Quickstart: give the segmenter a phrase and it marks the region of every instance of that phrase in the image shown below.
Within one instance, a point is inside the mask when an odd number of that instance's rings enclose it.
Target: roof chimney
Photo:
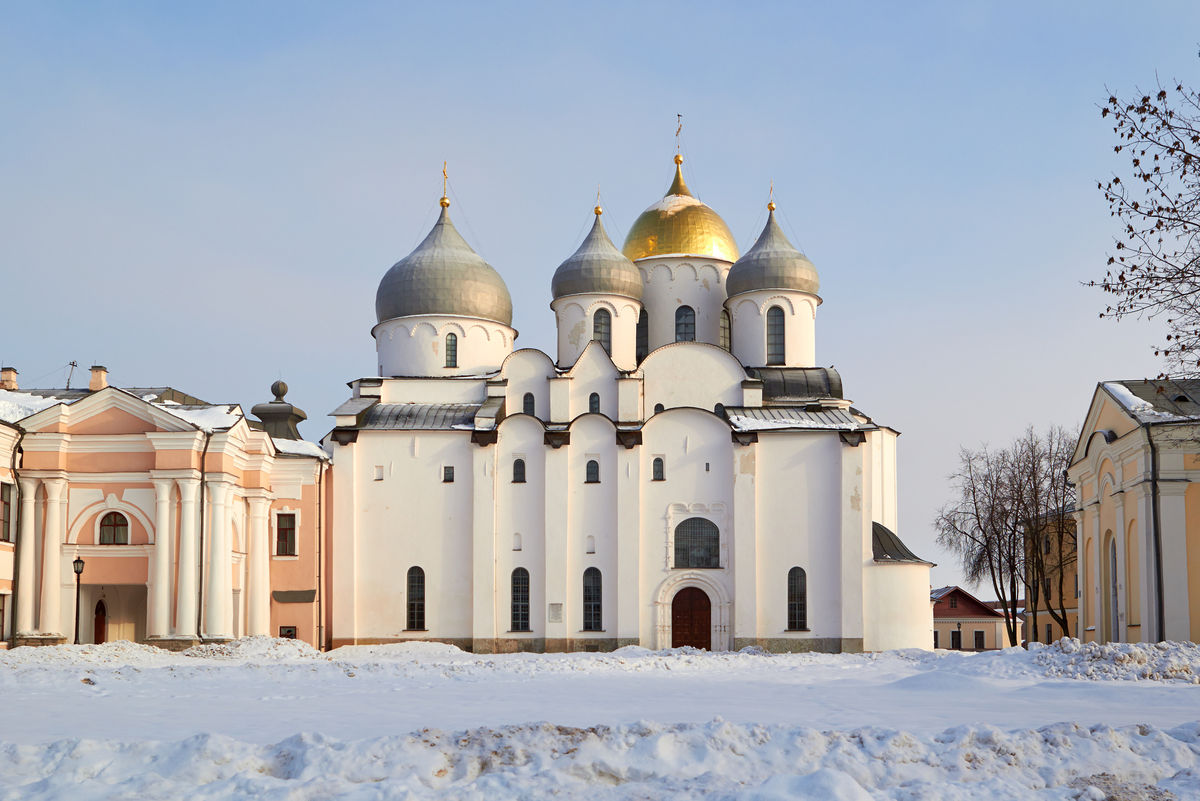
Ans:
[[[89,391],[94,392],[108,387],[107,370],[106,366],[93,365],[90,369]]]
[[[271,391],[274,396],[274,401],[255,405],[251,411],[262,423],[263,430],[276,439],[302,440],[296,426],[308,416],[300,409],[285,401],[284,397],[288,390],[287,384],[280,380],[271,384]]]
[[[19,388],[17,377],[18,371],[13,367],[0,367],[0,389],[4,390],[15,391]]]

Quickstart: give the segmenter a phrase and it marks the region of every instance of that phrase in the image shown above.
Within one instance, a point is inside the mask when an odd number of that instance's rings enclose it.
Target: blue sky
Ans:
[[[330,428],[326,414],[348,394],[343,382],[374,372],[373,300],[379,278],[418,243],[435,219],[443,159],[449,161],[455,223],[510,285],[520,345],[553,350],[549,276],[585,235],[598,186],[617,242],[640,211],[663,194],[671,178],[676,112],[684,115],[683,147],[688,185],[725,218],[744,250],[757,238],[772,180],[785,230],[818,266],[824,301],[817,319],[817,363],[836,366],[855,405],[900,431],[901,535],[918,553],[939,562],[934,583],[958,582],[958,567],[934,545],[931,523],[961,445],[1004,444],[1029,425],[1078,425],[1097,380],[1156,375],[1155,323],[1099,321],[1105,297],[1079,283],[1100,275],[1115,227],[1095,183],[1120,166],[1097,106],[1108,94],[1177,78],[1195,85],[1200,8],[1191,3],[880,3],[341,4],[267,3],[12,4],[0,24],[0,256],[7,300],[0,361],[17,367],[26,386],[62,386],[67,362],[107,364],[117,385],[172,385],[206,399],[253,405],[280,376],[311,418],[301,430],[313,440]]]

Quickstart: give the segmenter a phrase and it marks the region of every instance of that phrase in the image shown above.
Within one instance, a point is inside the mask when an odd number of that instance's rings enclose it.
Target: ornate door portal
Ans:
[[[711,651],[711,603],[707,594],[701,589],[694,587],[688,587],[679,591],[672,600],[672,648],[688,646]]]

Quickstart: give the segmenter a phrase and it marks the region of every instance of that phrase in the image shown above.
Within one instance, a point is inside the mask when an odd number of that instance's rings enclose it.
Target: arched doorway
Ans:
[[[95,609],[94,626],[94,644],[102,644],[106,641],[107,625],[107,612],[105,602],[102,600],[97,602]]]
[[[708,650],[712,648],[711,617],[711,603],[707,593],[696,587],[687,587],[677,592],[672,601],[672,612],[671,645],[675,648],[687,646]]]

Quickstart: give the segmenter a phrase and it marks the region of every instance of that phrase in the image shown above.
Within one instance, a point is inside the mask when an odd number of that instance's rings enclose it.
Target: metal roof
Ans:
[[[764,399],[790,398],[803,399],[843,398],[843,390],[841,376],[834,368],[820,368],[750,367],[745,370],[749,376],[762,381]]]
[[[379,398],[375,397],[359,397],[355,398],[351,398],[329,413],[329,416],[357,415],[379,402]]]
[[[1110,392],[1114,392],[1113,384],[1124,388],[1133,398],[1119,396],[1119,389],[1114,393],[1123,406],[1141,422],[1155,423],[1184,422],[1200,418],[1200,379],[1166,379],[1162,380],[1130,380],[1108,381],[1103,384]]]
[[[725,413],[733,429],[739,431],[800,430],[858,431],[875,429],[874,424],[857,421],[847,410],[835,408],[821,409],[809,409],[805,407],[725,407]]]
[[[811,261],[790,243],[776,221],[773,203],[768,206],[769,213],[767,222],[755,245],[731,267],[727,277],[726,288],[729,296],[760,290],[793,290],[816,294],[819,290],[819,280],[817,272]]]
[[[554,273],[551,286],[553,297],[557,298],[578,294],[604,294],[624,296],[639,300],[643,298],[644,286],[642,277],[637,267],[617,249],[606,234],[597,210],[595,221],[590,232],[576,252],[563,262]]]
[[[365,414],[358,428],[381,430],[474,430],[474,417],[481,404],[452,404],[400,403],[398,404],[378,404],[370,408]]]
[[[872,548],[874,561],[888,563],[913,563],[930,565],[934,564],[918,557],[910,551],[894,532],[878,522],[872,522]]]

